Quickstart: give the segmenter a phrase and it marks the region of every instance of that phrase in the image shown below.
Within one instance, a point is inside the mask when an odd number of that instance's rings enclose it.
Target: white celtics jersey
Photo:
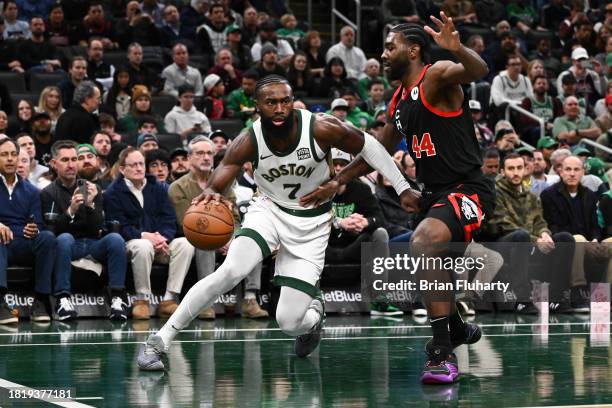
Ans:
[[[267,137],[263,134],[260,118],[254,122],[251,131],[251,135],[257,146],[257,159],[254,163],[254,178],[260,193],[268,197],[279,206],[294,210],[305,210],[299,203],[299,198],[312,191],[331,178],[331,165],[328,154],[322,151],[316,142],[313,133],[315,117],[312,113],[306,110],[296,109],[297,127],[298,137],[295,145],[286,152],[277,152],[267,141]]]

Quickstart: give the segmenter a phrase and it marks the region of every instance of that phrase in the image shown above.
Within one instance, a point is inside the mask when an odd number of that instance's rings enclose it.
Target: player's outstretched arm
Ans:
[[[325,150],[334,147],[359,157],[358,162],[348,174],[342,172],[334,182],[339,185],[338,179],[344,182],[346,176],[357,175],[363,170],[367,171],[369,167],[359,163],[359,160],[363,160],[390,181],[400,198],[405,209],[413,211],[418,209],[418,197],[410,188],[408,183],[383,145],[372,136],[349,124],[342,122],[336,118],[326,115],[317,120],[315,127],[315,138],[320,147]]]
[[[429,69],[428,76],[428,82],[440,87],[449,85],[464,84],[468,84],[472,82],[484,78],[488,73],[488,67],[484,60],[474,51],[461,44],[459,34],[455,29],[452,18],[446,16],[444,12],[440,12],[440,19],[431,15],[431,19],[441,31],[437,32],[429,26],[424,27],[425,31],[430,34],[436,43],[441,47],[453,52],[459,62],[458,64],[450,61],[440,61],[436,63]]]
[[[232,184],[239,173],[244,163],[256,160],[256,150],[248,130],[238,136],[229,146],[222,161],[213,172],[208,181],[208,186],[200,195],[193,199],[192,204],[196,204],[202,201],[205,203],[211,201],[218,203],[222,202],[231,209],[232,203],[224,198],[223,195]]]

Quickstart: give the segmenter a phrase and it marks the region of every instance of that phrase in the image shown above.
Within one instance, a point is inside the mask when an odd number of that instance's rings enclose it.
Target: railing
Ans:
[[[505,112],[505,119],[510,122],[510,110],[512,109],[536,121],[540,124],[540,138],[545,137],[545,133],[546,129],[545,124],[546,124],[545,120],[526,110],[520,106],[514,103],[508,103]]]
[[[586,144],[591,146],[597,149],[603,150],[605,152],[612,155],[612,149],[599,143],[598,143],[586,138],[582,138],[578,143],[579,144]]]
[[[356,5],[356,23],[353,22],[340,12],[336,8],[336,0],[332,0],[331,27],[331,39],[332,44],[336,44],[336,17],[340,18],[341,20],[349,26],[352,27],[355,32],[356,40],[356,44],[359,48],[361,45],[360,35],[361,21],[361,0],[353,0]],[[309,0],[309,14],[310,12],[310,2]],[[309,18],[310,20],[310,13]]]

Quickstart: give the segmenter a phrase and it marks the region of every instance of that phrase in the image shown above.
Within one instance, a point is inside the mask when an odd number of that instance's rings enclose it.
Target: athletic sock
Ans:
[[[436,346],[441,346],[452,350],[452,344],[450,340],[449,329],[449,316],[443,316],[441,317],[434,317],[430,318],[430,324],[432,328],[433,334],[433,341],[432,343]]]
[[[176,300],[177,297],[175,293],[170,291],[166,291],[163,298],[163,301],[174,300]]]
[[[465,323],[462,318],[458,310],[456,308],[454,312],[454,313],[451,314],[449,318],[449,327],[451,336],[451,338],[453,333],[455,333],[463,335],[465,331]]]
[[[255,291],[251,290],[247,290],[245,291],[244,300],[255,299],[256,299],[256,295]]]

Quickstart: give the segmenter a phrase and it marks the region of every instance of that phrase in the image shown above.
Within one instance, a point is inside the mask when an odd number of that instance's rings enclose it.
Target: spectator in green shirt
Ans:
[[[561,142],[565,142],[570,145],[576,144],[583,138],[587,138],[595,141],[600,135],[601,131],[594,121],[590,117],[581,115],[578,99],[572,96],[565,98],[563,107],[565,115],[554,119],[552,134]]]
[[[388,81],[384,77],[380,75],[380,64],[378,60],[372,58],[367,60],[364,71],[366,76],[358,81],[358,87],[359,95],[362,100],[366,100],[368,96],[369,83],[374,79],[378,79],[382,81],[384,85],[384,89],[390,88]]]
[[[248,120],[252,116],[255,111],[255,89],[259,76],[257,72],[251,70],[244,73],[243,75],[241,87],[233,91],[228,95],[226,104],[227,114],[228,118],[239,118],[244,121]]]
[[[298,44],[300,40],[306,34],[301,30],[297,29],[297,21],[296,17],[292,14],[286,14],[281,17],[280,22],[283,27],[275,31],[279,37],[288,40],[293,43],[294,49]]]

